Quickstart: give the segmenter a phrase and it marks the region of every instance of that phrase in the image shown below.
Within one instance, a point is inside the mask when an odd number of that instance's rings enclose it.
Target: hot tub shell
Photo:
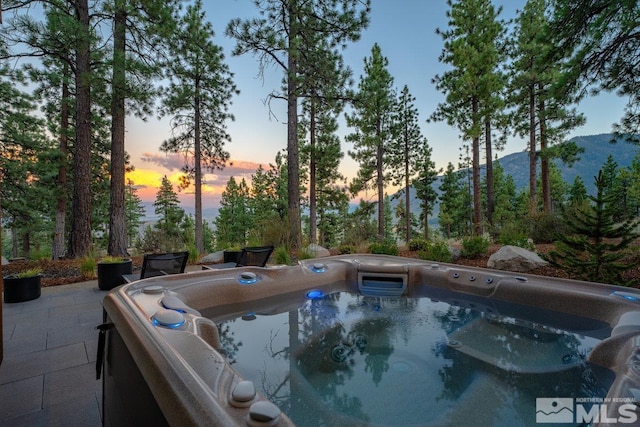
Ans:
[[[326,294],[343,290],[374,295],[422,296],[427,291],[444,290],[455,305],[484,309],[501,315],[512,315],[510,307],[518,307],[518,316],[537,321],[538,313],[561,313],[593,320],[582,325],[588,330],[594,324],[605,323],[611,330],[588,356],[588,360],[613,372],[616,377],[607,395],[622,403],[610,403],[606,409],[614,420],[621,404],[635,397],[640,384],[640,291],[603,284],[550,278],[380,255],[348,255],[303,261],[299,265],[267,268],[249,267],[151,278],[125,285],[111,291],[104,299],[104,322],[98,361],[103,381],[103,425],[143,425],[208,426],[255,425],[284,426],[295,425],[284,413],[272,420],[249,416],[252,405],[267,399],[259,393],[240,402],[232,397],[243,379],[216,349],[220,347],[217,327],[209,318],[211,314],[222,311],[229,316],[244,314],[252,302],[269,300],[274,312],[304,303],[308,291],[319,290]],[[171,303],[169,311],[179,311],[183,323],[174,327],[161,326],[154,320],[160,311],[166,311],[163,300]]]

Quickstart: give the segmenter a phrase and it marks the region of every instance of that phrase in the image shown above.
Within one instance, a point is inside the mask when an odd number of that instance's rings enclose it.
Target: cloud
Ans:
[[[160,154],[156,153],[144,152],[140,158],[144,162],[151,163],[169,170],[169,171],[180,170],[184,165],[184,158],[181,154],[172,153]]]

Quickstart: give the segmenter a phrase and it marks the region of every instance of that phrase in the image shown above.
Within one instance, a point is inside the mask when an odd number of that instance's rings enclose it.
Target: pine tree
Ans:
[[[414,104],[415,99],[410,93],[406,84],[400,93],[397,105],[395,121],[395,136],[392,140],[389,148],[390,156],[391,176],[395,185],[402,185],[404,189],[404,212],[411,212],[410,201],[411,203],[410,186],[412,182],[418,183],[417,191],[422,205],[422,214],[425,236],[428,236],[428,214],[433,204],[433,191],[429,194],[429,186],[435,179],[434,165],[430,158],[431,150],[421,132],[419,125],[418,111]],[[411,238],[411,214],[403,216],[405,223],[402,228],[406,234],[403,238],[408,243]],[[421,174],[419,178],[414,181],[417,174]]]
[[[440,57],[440,61],[454,68],[434,77],[433,81],[438,89],[446,95],[446,99],[431,116],[431,120],[444,121],[460,130],[464,141],[471,141],[473,185],[473,217],[474,233],[478,235],[482,234],[482,226],[480,164],[480,142],[484,130],[489,156],[491,146],[490,126],[495,120],[499,103],[492,99],[499,90],[500,79],[496,73],[500,56],[498,52],[499,39],[504,31],[503,24],[496,19],[501,12],[501,8],[495,9],[489,0],[447,0],[450,9],[447,13],[449,28],[444,31],[436,31],[443,37],[444,47]]]
[[[47,2],[45,13],[55,11],[58,20],[55,28],[63,29],[64,37],[55,37],[56,33],[52,34],[45,26],[28,13],[34,5],[41,2],[34,0],[28,0],[15,5],[25,13],[18,14],[1,28],[3,39],[7,42],[27,49],[17,55],[22,57],[35,56],[35,57],[54,56],[68,64],[73,73],[75,102],[73,108],[75,129],[72,164],[73,174],[73,182],[69,244],[67,255],[71,257],[88,256],[92,249],[92,185],[94,176],[92,168],[93,152],[93,124],[96,119],[92,112],[92,86],[97,80],[95,64],[99,62],[99,53],[94,50],[97,38],[88,0],[76,0],[64,2]],[[74,52],[68,56],[69,48]]]
[[[163,177],[154,202],[154,208],[155,214],[159,216],[158,221],[154,227],[163,233],[163,238],[168,241],[182,239],[181,232],[181,227],[185,216],[185,212],[180,206],[178,197],[173,188],[173,186],[165,174]]]
[[[235,19],[227,26],[227,35],[238,40],[233,55],[248,53],[257,54],[260,59],[259,68],[261,74],[267,65],[274,64],[282,69],[284,76],[285,94],[271,93],[270,98],[287,99],[287,137],[288,217],[290,228],[292,249],[300,249],[302,242],[300,199],[298,124],[298,98],[305,95],[305,80],[317,78],[313,70],[314,65],[321,67],[323,63],[318,63],[317,46],[327,49],[343,48],[348,41],[356,41],[360,36],[360,31],[367,26],[370,6],[370,0],[321,0],[310,2],[305,2],[298,0],[266,0],[256,2],[261,17],[245,21]],[[324,43],[316,43],[319,33],[323,36]]]
[[[432,149],[427,143],[426,138],[422,140],[423,144],[417,153],[413,160],[417,174],[413,181],[413,186],[416,192],[416,196],[420,201],[421,212],[419,217],[423,226],[423,233],[425,240],[429,240],[429,216],[432,212],[437,200],[437,194],[431,185],[438,179],[438,173],[442,172],[442,169],[436,171],[435,163],[432,159]]]
[[[560,0],[554,2],[553,19],[552,26],[554,39],[552,44],[572,53],[568,69],[563,79],[558,82],[560,87],[575,86],[582,88],[583,94],[596,90],[614,91],[620,96],[629,96],[629,101],[625,109],[625,116],[614,127],[617,136],[640,144],[640,113],[637,107],[640,101],[640,78],[637,71],[639,58],[638,33],[640,10],[640,3],[636,0],[601,1],[597,0]]]
[[[616,206],[618,201],[610,195],[605,194],[606,182],[601,170],[595,180],[598,195],[589,197],[592,203],[587,206],[583,206],[571,211],[571,216],[563,210],[563,218],[570,230],[570,234],[559,234],[556,246],[556,250],[549,253],[549,259],[553,265],[566,269],[572,276],[580,279],[622,285],[633,285],[624,280],[622,273],[636,265],[632,262],[626,261],[630,244],[640,237],[640,233],[636,231],[640,223],[638,219],[628,220],[618,224],[614,218]]]
[[[137,190],[130,179],[128,181],[125,190],[125,214],[128,246],[133,246],[136,238],[138,237],[140,224],[140,219],[145,216],[145,210],[141,200],[137,193]]]
[[[568,200],[569,204],[575,206],[579,206],[583,204],[588,198],[587,189],[584,182],[580,176],[576,176],[573,183],[570,188],[568,194]]]
[[[231,247],[242,247],[246,246],[250,232],[254,226],[254,219],[251,211],[249,198],[250,194],[249,189],[244,178],[238,184],[232,176],[227,183],[225,190],[222,194],[218,215],[215,220],[215,226],[216,246],[220,249]]]
[[[344,183],[346,179],[339,171],[340,162],[344,155],[341,149],[340,140],[336,133],[338,129],[337,115],[340,109],[333,108],[332,103],[320,102],[315,102],[311,99],[305,102],[305,106],[310,110],[309,131],[309,144],[305,144],[301,149],[302,163],[309,166],[309,243],[316,243],[325,244],[325,235],[330,229],[322,223],[331,212],[337,213],[348,200]]]
[[[202,210],[202,197],[203,169],[213,171],[224,167],[229,158],[229,153],[224,150],[224,143],[231,140],[226,128],[226,122],[234,117],[228,112],[232,96],[237,92],[232,80],[232,75],[224,61],[222,49],[211,41],[214,35],[211,25],[205,21],[201,1],[197,1],[194,5],[187,7],[186,14],[180,21],[179,35],[171,45],[171,58],[168,64],[168,74],[171,82],[163,101],[163,114],[172,116],[172,138],[164,141],[161,147],[161,151],[180,153],[184,154],[185,162],[183,169],[187,177],[184,185],[190,185],[190,178],[194,177],[195,199],[195,244],[199,253],[204,252]]]
[[[440,188],[441,194],[439,198],[440,202],[440,211],[438,217],[439,223],[446,237],[467,235],[469,222],[469,214],[468,210],[470,205],[469,194],[465,186],[460,182],[464,177],[460,172],[455,170],[452,163],[448,163]]]
[[[393,87],[393,79],[388,70],[388,59],[382,55],[379,45],[375,44],[371,51],[371,56],[364,60],[365,75],[361,77],[359,82],[352,113],[346,115],[347,125],[355,129],[354,133],[347,135],[346,140],[354,144],[354,149],[348,153],[360,166],[356,177],[352,180],[351,191],[354,195],[365,189],[374,188],[377,195],[378,205],[378,238],[381,242],[384,238],[384,183],[390,179],[385,172],[389,166],[389,162],[387,150],[395,131],[395,126],[393,114],[395,107],[395,95]]]
[[[128,255],[127,248],[126,201],[125,175],[127,162],[125,147],[125,119],[127,112],[124,104],[127,99],[138,116],[148,115],[155,92],[151,86],[151,79],[160,75],[158,53],[174,27],[170,12],[175,8],[175,1],[159,0],[112,0],[105,2],[102,12],[110,15],[113,22],[111,72],[111,103],[110,107],[111,121],[110,168],[109,240],[107,247],[108,254],[114,256]]]
[[[516,40],[514,41],[515,59],[512,63],[511,102],[516,108],[513,116],[516,133],[523,137],[528,135],[529,163],[529,191],[532,214],[538,209],[537,165],[540,161],[540,180],[542,191],[542,210],[549,215],[552,211],[552,202],[550,176],[551,160],[555,151],[551,150],[552,145],[562,142],[567,133],[572,129],[584,123],[584,116],[569,106],[576,101],[575,92],[567,88],[559,91],[557,82],[560,78],[560,71],[566,59],[565,51],[548,42],[557,28],[550,25],[547,13],[550,0],[532,0],[527,2],[523,11],[516,20]]]

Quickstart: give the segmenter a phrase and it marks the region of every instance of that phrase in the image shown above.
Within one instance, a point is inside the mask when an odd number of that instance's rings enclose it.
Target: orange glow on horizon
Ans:
[[[159,171],[151,169],[136,168],[136,169],[126,174],[126,180],[132,182],[137,191],[136,193],[141,200],[147,202],[155,201],[163,177],[166,175],[173,186],[173,189],[182,200],[183,196],[194,194],[193,183],[189,188],[183,189],[179,189],[180,178],[183,174],[179,171],[174,171],[170,173],[163,173]],[[226,187],[226,181],[224,185],[210,185],[206,183],[207,180],[205,176],[202,191],[203,197],[211,197],[218,200]]]

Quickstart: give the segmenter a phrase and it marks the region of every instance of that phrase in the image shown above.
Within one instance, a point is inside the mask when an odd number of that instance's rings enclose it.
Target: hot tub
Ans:
[[[349,255],[305,261],[296,266],[263,268],[249,267],[151,278],[116,288],[105,297],[98,363],[103,382],[103,425],[245,426],[334,425],[464,425],[551,422],[583,422],[604,425],[638,422],[635,402],[640,400],[640,291],[608,285],[555,279],[380,255]],[[528,385],[528,392],[509,392],[512,408],[486,411],[499,391],[517,381]],[[275,368],[281,377],[267,378],[265,365],[276,358],[287,361]],[[398,408],[400,416],[387,419],[374,411],[385,406]],[[281,326],[287,339],[279,348],[277,335]],[[534,386],[538,378],[547,383],[558,381],[550,387]],[[253,359],[260,352],[268,353],[267,360]],[[259,329],[270,321],[279,326]],[[383,389],[380,395],[369,394],[377,388]]]

